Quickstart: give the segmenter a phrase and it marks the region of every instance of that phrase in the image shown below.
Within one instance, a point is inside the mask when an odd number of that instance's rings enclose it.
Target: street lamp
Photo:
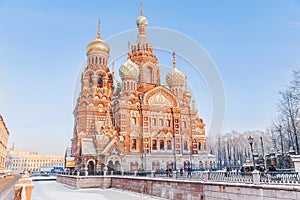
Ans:
[[[176,167],[176,146],[175,139],[176,141],[175,133],[175,129],[174,116],[173,109],[171,106],[170,111],[171,109],[172,120],[173,136],[174,144],[173,142],[174,146],[173,144],[174,159],[174,168],[175,172],[177,170]]]
[[[138,110],[140,114],[140,132],[142,141],[141,142],[142,147],[141,160],[141,164],[142,170],[145,170],[146,172],[146,153],[144,147],[144,142],[143,125],[143,118],[142,101],[142,96],[140,96],[140,102],[137,102],[136,105]]]
[[[250,146],[250,151],[251,149],[253,163],[254,169],[256,169],[255,164],[253,150],[253,137],[251,136],[249,136],[248,139]]]

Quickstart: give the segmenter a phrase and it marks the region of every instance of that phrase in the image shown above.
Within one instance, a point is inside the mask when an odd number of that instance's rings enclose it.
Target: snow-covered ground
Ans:
[[[33,189],[32,200],[83,200],[81,199],[97,200],[142,200],[140,199],[153,200],[163,199],[146,195],[119,190],[113,189],[83,189],[75,190],[54,181],[35,181],[34,184],[35,188]]]

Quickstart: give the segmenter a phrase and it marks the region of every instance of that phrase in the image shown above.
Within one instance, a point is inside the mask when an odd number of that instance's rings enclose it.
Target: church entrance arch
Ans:
[[[88,174],[89,175],[95,175],[95,160],[88,160],[87,164]]]
[[[114,171],[114,172],[121,171],[121,160],[119,156],[117,156],[113,155],[115,156],[110,156],[107,160],[107,164],[108,170],[109,172]]]

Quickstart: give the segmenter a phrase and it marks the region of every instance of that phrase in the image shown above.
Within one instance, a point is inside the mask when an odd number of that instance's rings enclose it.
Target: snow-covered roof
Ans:
[[[96,154],[96,149],[92,139],[87,138],[83,138],[85,139],[82,139],[82,154],[85,155],[96,155],[97,153]]]

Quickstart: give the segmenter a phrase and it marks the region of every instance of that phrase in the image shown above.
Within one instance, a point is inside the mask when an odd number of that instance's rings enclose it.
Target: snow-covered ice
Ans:
[[[54,181],[36,181],[32,183],[34,183],[34,187],[32,195],[32,200],[80,200],[84,199],[95,200],[120,200],[118,199],[127,200],[139,200],[143,199],[150,200],[158,200],[163,198],[154,197],[147,195],[136,193],[121,190],[113,189],[81,189],[77,190],[63,185]]]

